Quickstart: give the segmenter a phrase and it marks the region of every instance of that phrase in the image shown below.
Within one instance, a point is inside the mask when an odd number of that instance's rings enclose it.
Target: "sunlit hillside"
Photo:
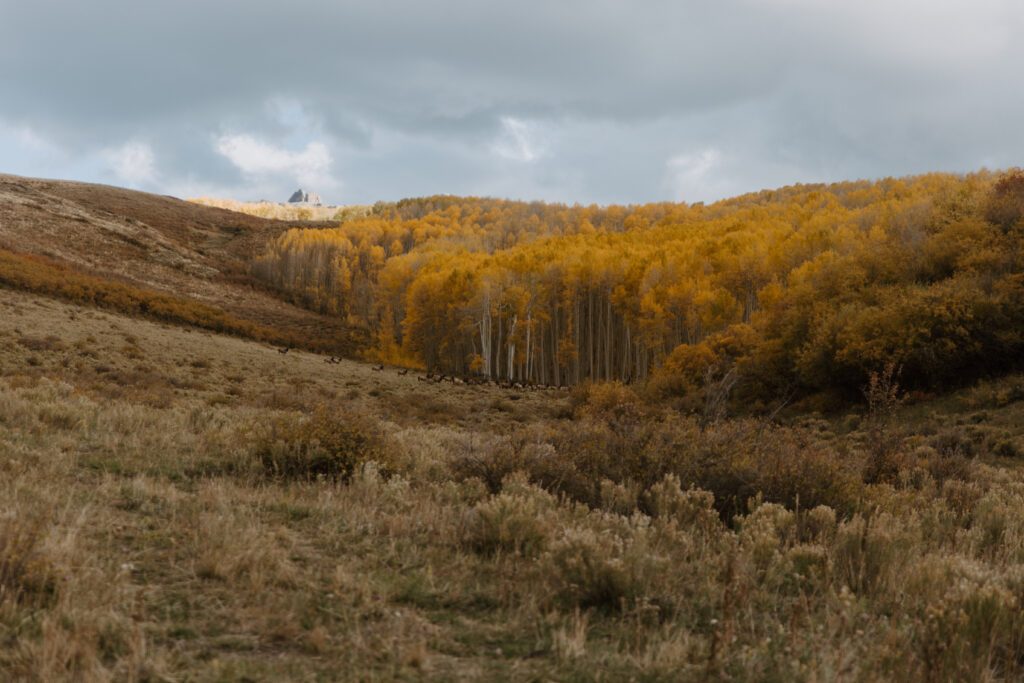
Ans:
[[[207,197],[188,198],[188,201],[206,206],[224,209],[259,217],[280,220],[344,221],[368,215],[373,207],[363,205],[333,206],[296,206],[268,201],[248,202]]]

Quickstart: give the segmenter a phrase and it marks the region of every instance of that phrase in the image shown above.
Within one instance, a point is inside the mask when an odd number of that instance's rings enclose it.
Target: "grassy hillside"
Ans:
[[[1017,464],[1024,445],[1024,377],[1015,375],[938,399],[899,405],[899,390],[873,392],[875,412],[857,411],[828,420],[811,415],[777,426],[748,421],[705,423],[640,402],[629,388],[611,384],[564,394],[421,382],[414,376],[296,351],[285,354],[252,342],[8,291],[0,303],[0,678],[48,680],[280,680],[509,679],[972,680],[1017,679],[1024,645],[1022,561],[1024,557],[1024,480]]]
[[[71,272],[153,295],[165,295],[209,309],[216,309],[248,326],[273,329],[281,339],[294,336],[341,354],[354,354],[364,343],[359,332],[339,318],[320,315],[287,303],[249,275],[248,261],[271,239],[293,225],[199,205],[172,198],[107,186],[0,175],[0,247],[9,255],[45,257],[46,262],[68,268]],[[54,293],[51,286],[40,291]]]

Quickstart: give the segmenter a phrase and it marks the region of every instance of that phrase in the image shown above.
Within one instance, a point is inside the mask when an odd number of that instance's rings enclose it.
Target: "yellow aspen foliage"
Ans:
[[[346,317],[369,332],[381,359],[400,353],[445,373],[479,374],[498,379],[561,385],[593,380],[654,381],[664,391],[690,392],[709,366],[729,361],[741,375],[739,389],[766,403],[781,395],[829,392],[855,400],[868,375],[891,362],[903,363],[902,383],[908,388],[949,385],[1012,366],[1024,357],[1024,259],[1021,255],[1024,175],[1011,173],[933,174],[896,179],[794,186],[752,193],[708,205],[658,203],[639,206],[586,207],[468,197],[436,196],[376,204],[365,217],[351,217],[332,229],[296,229],[281,235],[253,263],[253,271],[303,304]]]

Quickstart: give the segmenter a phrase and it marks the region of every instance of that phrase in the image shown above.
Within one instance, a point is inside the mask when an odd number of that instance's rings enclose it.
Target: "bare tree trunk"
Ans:
[[[512,318],[512,321],[508,336],[509,341],[507,353],[507,369],[508,367],[507,378],[512,379],[514,375],[514,367],[515,347],[514,336],[519,318],[514,314]]]

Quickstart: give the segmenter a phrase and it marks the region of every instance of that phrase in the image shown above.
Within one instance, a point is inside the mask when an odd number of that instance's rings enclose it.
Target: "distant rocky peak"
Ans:
[[[322,206],[322,201],[319,195],[315,192],[307,192],[300,188],[294,193],[293,193],[288,201],[291,204],[307,204],[313,206]]]

